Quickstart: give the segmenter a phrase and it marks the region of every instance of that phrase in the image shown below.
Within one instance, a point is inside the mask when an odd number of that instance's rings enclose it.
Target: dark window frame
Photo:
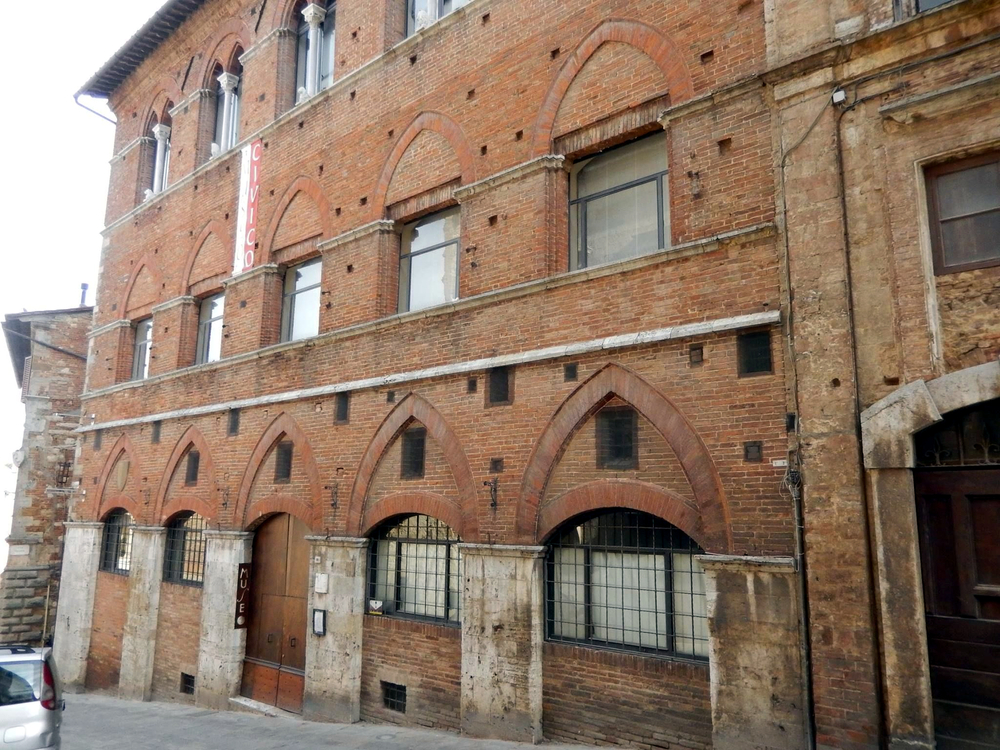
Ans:
[[[350,420],[350,392],[346,391],[335,394],[334,402],[334,423],[339,424],[348,424]]]
[[[737,336],[737,372],[739,378],[773,375],[775,371],[774,364],[773,339],[770,328],[740,332]],[[767,336],[768,347],[769,369],[754,370],[748,369],[746,360],[749,355],[746,350],[752,337]]]
[[[185,473],[184,486],[189,487],[197,486],[199,477],[200,467],[200,452],[196,449],[192,448],[187,453],[185,459]]]
[[[294,442],[287,440],[281,440],[275,447],[275,465],[274,484],[290,484],[294,458]]]
[[[600,470],[626,471],[639,469],[639,457],[638,414],[636,410],[630,406],[621,405],[604,407],[595,415],[596,461],[596,468]],[[613,427],[617,426],[619,422],[624,422],[622,416],[627,416],[629,420],[628,428],[631,445],[631,455],[627,458],[612,455],[615,441],[611,440],[616,436],[610,434]]]
[[[135,521],[129,512],[121,508],[116,508],[106,515],[102,537],[99,569],[103,572],[126,576],[130,574]],[[124,566],[119,564],[124,559]]]
[[[515,393],[515,367],[511,366],[500,366],[488,369],[486,372],[485,405],[486,408],[511,405],[514,403]],[[506,400],[493,400],[493,379],[501,373],[506,374],[507,388],[507,396]]]
[[[425,427],[418,425],[412,425],[406,428],[400,438],[400,478],[404,480],[424,479],[426,469],[426,453],[427,431]],[[412,453],[416,448],[418,437],[419,439],[419,471],[414,466],[416,459]]]
[[[206,519],[196,513],[188,511],[177,515],[168,523],[164,554],[163,577],[164,582],[194,587],[203,587],[207,545],[204,532],[207,528]],[[192,576],[187,575],[186,570],[190,566],[197,572]]]
[[[938,178],[943,176],[989,164],[997,164],[1000,170],[1000,150],[983,154],[936,164],[925,167],[924,174],[927,197],[929,232],[931,240],[934,275],[939,276],[965,271],[1000,266],[1000,255],[995,258],[950,266],[945,264],[944,242],[941,229],[942,225],[939,210]],[[1000,205],[995,208],[972,213],[961,217],[953,217],[949,220],[988,213],[1000,210]]]
[[[323,280],[322,257],[318,256],[301,261],[287,267],[282,278],[282,295],[281,316],[280,343],[287,343],[306,340],[315,336],[292,337],[294,332],[296,308],[300,297],[316,289],[320,289],[320,298],[318,318],[322,318],[322,288]],[[318,265],[320,269],[320,280],[313,284],[288,291],[289,275],[308,265]]]

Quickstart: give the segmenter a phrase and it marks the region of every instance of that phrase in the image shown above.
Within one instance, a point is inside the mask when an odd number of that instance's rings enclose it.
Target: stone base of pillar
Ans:
[[[54,630],[53,653],[66,692],[82,692],[84,688],[93,620],[93,614],[103,523],[83,522],[66,522],[60,592]]]
[[[137,527],[133,530],[132,547],[132,563],[129,573],[125,623],[123,635],[118,695],[121,699],[148,701],[151,697],[155,647],[158,623],[160,586],[162,577],[166,530],[162,527]]]
[[[705,571],[708,613],[713,731],[713,749],[718,750],[800,750],[806,746],[807,729],[801,643],[800,606],[794,561],[790,558],[700,556]]]

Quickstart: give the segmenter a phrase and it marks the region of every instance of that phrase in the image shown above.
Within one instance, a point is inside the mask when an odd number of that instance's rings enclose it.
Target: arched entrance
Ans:
[[[298,713],[302,710],[305,668],[306,618],[310,546],[306,539],[309,530],[304,522],[288,514],[277,514],[265,521],[256,531],[253,547],[251,586],[252,606],[249,621],[241,692],[243,696],[286,710]]]
[[[914,435],[915,462],[914,483],[934,718],[939,747],[963,746],[962,741],[1000,745],[1000,398],[948,413],[942,421]]]

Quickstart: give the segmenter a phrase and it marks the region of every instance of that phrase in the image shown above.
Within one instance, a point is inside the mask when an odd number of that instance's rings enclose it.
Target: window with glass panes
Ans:
[[[939,275],[1000,264],[1000,151],[987,155],[936,165],[926,170],[929,205],[929,213],[935,273]]]
[[[460,234],[460,207],[455,207],[428,216],[404,226],[401,239],[401,248],[398,308],[400,312],[413,311],[445,304],[458,298],[458,278]]]
[[[667,173],[667,146],[665,133],[660,133],[612,149],[576,163],[571,171],[570,186],[570,270],[626,260],[651,253],[669,246],[669,207]]]
[[[319,331],[322,265],[320,258],[288,268],[285,274],[282,310],[282,341],[292,341],[316,336]]]
[[[549,543],[546,564],[546,614],[548,639],[621,650],[634,650],[659,654],[701,658],[709,655],[704,573],[696,558],[702,551],[686,534],[670,524],[642,511],[599,511],[573,520],[557,530]]]
[[[103,531],[100,561],[100,570],[124,575],[129,573],[131,562],[134,521],[131,515],[123,509],[119,508],[110,512],[106,518]]]
[[[326,14],[321,25],[321,48],[319,56],[319,73],[318,90],[322,90],[332,85],[334,79],[336,31],[336,4],[330,1],[325,8]],[[308,88],[306,79],[308,63],[309,47],[309,23],[301,16],[301,11],[308,3],[302,3],[299,8],[298,17],[299,21],[296,60],[296,102],[301,101],[303,94]]]
[[[220,293],[202,300],[200,305],[196,362],[200,364],[218,361],[221,357],[221,349],[223,329],[225,295]]]
[[[153,322],[151,317],[135,323],[135,334],[133,350],[132,379],[137,380],[148,378],[149,373],[150,356],[151,350]]]
[[[430,619],[454,623],[459,623],[461,580],[461,559],[458,534],[444,523],[425,515],[412,515],[388,521],[374,533],[369,544],[369,599],[382,602],[382,612],[386,614]]]
[[[406,35],[409,36],[432,24],[439,19],[468,4],[472,0],[407,0],[407,18]]]
[[[168,525],[164,559],[163,581],[196,586],[201,586],[204,579],[204,572],[206,543],[204,533],[206,522],[202,516],[192,512],[178,514]]]

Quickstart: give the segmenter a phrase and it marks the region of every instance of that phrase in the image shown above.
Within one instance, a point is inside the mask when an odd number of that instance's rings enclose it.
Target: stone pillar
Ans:
[[[246,643],[246,630],[234,628],[238,569],[240,563],[250,562],[252,554],[252,533],[210,530],[205,532],[206,542],[206,560],[203,590],[199,658],[196,679],[196,704],[216,710],[229,709],[229,699],[238,695],[241,687],[242,669]]]
[[[917,525],[915,495],[912,470],[905,468],[871,469],[867,472],[869,495],[872,511],[879,595],[878,600],[885,677],[883,685],[886,717],[890,748],[934,748],[933,712]]]
[[[542,740],[542,651],[544,636],[544,547],[468,544],[461,544],[463,587],[462,625],[461,728],[469,736],[531,742]]]
[[[159,600],[162,577],[166,532],[164,527],[140,527],[133,528],[131,563],[128,579],[128,596],[123,634],[119,684],[119,697],[124,699],[146,701],[150,700],[153,674],[153,666],[159,610]]]
[[[170,127],[162,124],[157,124],[152,130],[156,142],[155,159],[155,163],[152,189],[154,194],[162,191],[165,186],[167,153],[169,148]]]
[[[54,653],[58,670],[65,686],[69,691],[82,690],[85,682],[93,619],[93,612],[101,542],[104,524],[91,522],[66,522],[61,582],[54,634]]]
[[[316,94],[319,88],[320,66],[322,47],[322,31],[321,26],[326,14],[325,9],[315,3],[311,3],[302,10],[302,14],[309,26],[308,35],[308,49],[306,71],[306,97],[311,97]]]
[[[793,559],[705,555],[698,558],[705,569],[708,619],[713,731],[713,749],[718,750],[799,750],[808,746],[803,673],[801,617],[797,576]]]
[[[234,109],[234,100],[235,90],[239,82],[239,77],[234,74],[224,72],[217,78],[224,93],[223,120],[221,138],[221,143],[219,144],[220,154],[226,152],[233,146],[231,134],[232,128],[232,121],[235,114]]]
[[[368,540],[363,538],[332,538],[311,536],[306,538],[311,544],[310,581],[307,614],[306,674],[303,714],[305,719],[350,723],[360,721],[363,618],[365,605],[366,551]],[[326,611],[326,636],[316,636],[313,631],[314,610]]]

